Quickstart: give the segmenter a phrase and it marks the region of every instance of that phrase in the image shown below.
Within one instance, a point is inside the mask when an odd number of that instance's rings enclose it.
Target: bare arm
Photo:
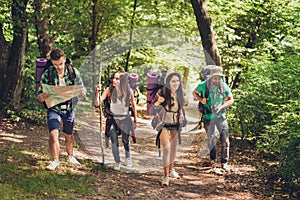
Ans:
[[[96,94],[94,99],[95,105],[96,106],[100,106],[101,102],[103,102],[104,99],[108,96],[109,92],[109,88],[107,87],[104,91],[101,96],[101,99],[100,97],[100,93],[101,85],[99,84],[97,85],[96,86]]]
[[[194,98],[203,104],[206,104],[207,102],[207,98],[202,98],[200,93],[195,89],[194,88],[193,94]]]
[[[184,90],[183,97],[184,106],[187,106],[189,103],[188,96],[187,96],[185,91]]]
[[[39,96],[38,94],[38,98],[37,96],[39,102],[42,103],[50,96],[48,93],[43,92],[43,94],[42,92]]]
[[[134,116],[134,123],[137,123],[137,113],[136,104],[134,100],[134,94],[131,94],[130,97],[130,101],[132,108],[132,109]]]
[[[230,106],[234,103],[234,100],[232,94],[231,96],[227,96],[227,102],[226,100],[222,106],[220,106],[219,110],[221,110]]]
[[[161,96],[157,93],[155,97],[155,102],[153,104],[154,106],[158,106],[165,101],[164,97]]]

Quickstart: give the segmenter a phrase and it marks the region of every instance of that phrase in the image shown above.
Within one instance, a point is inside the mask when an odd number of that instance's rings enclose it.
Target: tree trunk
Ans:
[[[91,60],[92,70],[95,75],[96,73],[96,67],[97,69],[96,62],[96,57],[98,56],[96,50],[96,44],[98,32],[99,29],[98,29],[97,16],[98,15],[97,6],[98,0],[93,0],[92,15],[92,34],[90,38],[90,43],[91,47],[90,52],[91,50],[93,54],[92,57],[92,62]],[[93,75],[92,86],[95,86],[98,82],[99,81],[99,77],[98,76],[94,76]],[[95,92],[97,92],[93,90],[94,92],[91,97],[92,98],[95,96]],[[99,52],[99,55],[102,56],[101,54],[102,52]],[[94,106],[94,101],[93,104]],[[100,49],[98,50],[100,51]]]
[[[7,103],[11,107],[15,110],[18,110],[20,107],[20,103],[22,87],[24,76],[23,72],[24,70],[24,57],[26,45],[28,30],[26,24],[27,19],[26,12],[27,0],[22,1],[14,0],[13,3],[12,9],[13,31],[14,31],[13,40],[9,53],[6,69],[4,73],[4,88],[3,92],[2,101]]]
[[[189,68],[185,67],[184,70],[183,81],[182,79],[183,83],[183,88],[186,89],[187,82],[189,73]]]
[[[1,45],[0,52],[0,98],[2,102],[4,100],[4,96],[6,85],[6,76],[7,66],[7,62],[9,55],[9,45],[6,41],[4,36],[2,27],[2,23],[0,21],[0,47]]]
[[[198,29],[200,33],[202,44],[204,50],[206,62],[207,65],[213,64],[216,65],[221,66],[221,60],[220,56],[214,36],[214,35],[211,23],[211,18],[210,18],[206,4],[203,0],[191,0],[191,3],[193,8],[197,23]]]
[[[131,51],[132,45],[132,33],[134,25],[134,20],[136,12],[137,2],[137,0],[134,0],[134,3],[133,12],[130,24],[130,32],[129,45],[129,49],[127,54],[126,57],[125,71],[127,72],[128,70],[129,63]]]
[[[40,57],[45,58],[49,58],[53,45],[54,41],[56,38],[56,36],[50,36],[49,30],[49,26],[51,18],[50,14],[43,14],[43,12],[48,6],[44,3],[42,4],[40,0],[34,0],[35,21],[35,24],[36,32],[38,47],[39,47]]]

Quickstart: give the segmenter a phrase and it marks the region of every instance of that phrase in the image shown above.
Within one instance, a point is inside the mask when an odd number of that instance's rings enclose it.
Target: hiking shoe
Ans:
[[[213,167],[212,172],[216,174],[216,175],[220,175],[220,176],[224,174],[224,171],[220,168],[216,168],[218,167],[214,168]]]
[[[75,165],[81,165],[78,161],[74,156],[69,156],[69,162]]]
[[[230,172],[230,168],[227,163],[223,163],[222,166],[223,169],[228,172],[229,170]]]
[[[121,163],[115,163],[114,168],[114,170],[120,170],[121,166]]]
[[[132,167],[132,159],[130,158],[126,158],[125,162],[126,164],[126,166],[131,167]]]
[[[169,186],[169,178],[170,177],[166,176],[162,179],[161,184],[163,186]]]
[[[171,171],[170,169],[170,177],[178,179],[180,178],[180,175],[174,170],[176,169],[172,169]]]
[[[58,160],[55,160],[51,162],[46,168],[48,170],[52,171],[56,169],[60,163]]]

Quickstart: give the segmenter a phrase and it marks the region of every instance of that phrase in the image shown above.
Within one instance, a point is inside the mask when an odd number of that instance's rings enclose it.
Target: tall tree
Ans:
[[[34,24],[36,29],[36,33],[38,46],[39,47],[40,57],[47,58],[49,57],[54,43],[55,38],[56,40],[56,35],[51,36],[49,31],[49,27],[51,18],[51,14],[46,12],[45,11],[50,8],[50,5],[46,3],[42,3],[42,1],[40,0],[34,0],[33,4],[34,6]]]
[[[197,23],[198,29],[200,33],[202,44],[204,50],[206,62],[207,65],[211,64],[215,64],[219,66],[221,66],[221,60],[218,48],[215,39],[211,22],[212,21],[209,15],[206,3],[202,0],[191,0],[191,3],[193,8]]]
[[[5,45],[0,48],[0,55],[5,55],[1,57],[1,62],[5,64],[0,66],[1,70],[0,78],[1,82],[0,86],[1,102],[7,102],[9,106],[13,108],[14,110],[18,110],[20,106],[21,93],[22,89],[24,74],[23,75],[24,67],[24,57],[26,45],[27,40],[28,30],[26,23],[27,21],[26,8],[28,0],[22,0],[24,1],[17,0],[13,0],[12,3],[11,12],[13,27],[13,39],[10,47],[4,36],[2,26],[1,24],[0,39],[0,44]]]
[[[131,47],[132,43],[132,33],[134,25],[134,18],[136,13],[137,1],[138,0],[134,0],[133,13],[131,18],[130,27],[130,33],[129,44],[130,44],[128,52],[126,56],[125,72],[126,71],[128,71],[129,62],[131,51],[132,45]]]

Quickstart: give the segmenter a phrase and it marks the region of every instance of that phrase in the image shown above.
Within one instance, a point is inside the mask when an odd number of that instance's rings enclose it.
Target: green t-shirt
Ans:
[[[206,104],[203,106],[210,110],[212,109],[209,109],[213,106],[215,106],[219,107],[224,104],[225,98],[232,95],[231,91],[227,84],[223,82],[224,88],[224,93],[222,94],[218,92],[218,88],[217,87],[211,88],[209,88],[208,100]],[[205,97],[206,87],[206,81],[202,81],[196,88],[196,90],[200,93],[202,98]],[[221,113],[215,114],[212,113],[206,114],[203,115],[203,118],[210,120],[223,116],[225,119],[225,112]]]

